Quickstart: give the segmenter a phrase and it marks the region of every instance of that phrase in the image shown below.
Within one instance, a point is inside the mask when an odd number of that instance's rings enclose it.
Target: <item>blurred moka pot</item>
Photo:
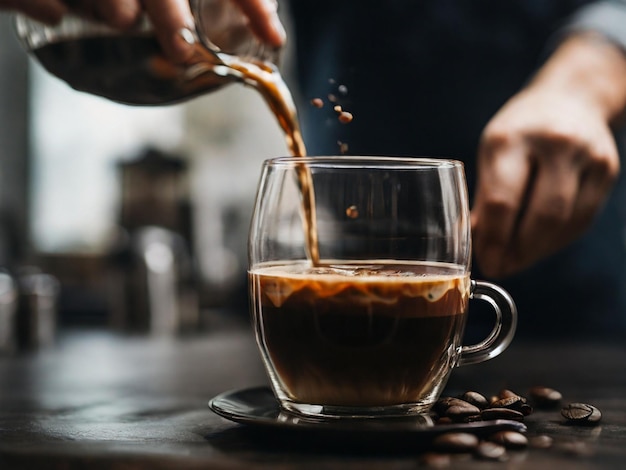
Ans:
[[[16,16],[16,31],[23,45],[41,64],[46,70],[76,89],[122,103],[136,105],[160,105],[174,103],[212,91],[232,82],[243,80],[240,68],[230,66],[235,62],[253,63],[272,67],[277,61],[279,51],[262,44],[249,28],[248,20],[231,0],[189,0],[195,23],[196,50],[191,59],[186,64],[175,64],[164,56],[154,34],[152,25],[146,16],[135,29],[122,33],[103,24],[68,14],[58,25],[50,26],[21,15]]]

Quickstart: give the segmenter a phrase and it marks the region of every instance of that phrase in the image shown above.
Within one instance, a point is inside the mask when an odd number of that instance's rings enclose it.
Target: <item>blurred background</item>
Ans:
[[[125,106],[76,91],[48,73],[24,52],[16,37],[11,14],[0,15],[0,268],[15,281],[13,294],[6,288],[4,303],[9,304],[11,295],[33,294],[35,303],[22,301],[35,310],[45,296],[58,325],[107,325],[133,330],[203,329],[203,312],[214,308],[238,310],[247,301],[245,293],[248,227],[262,160],[287,153],[283,136],[276,121],[256,91],[235,84],[176,106],[146,108]],[[146,324],[146,316],[159,316],[158,309],[178,308],[178,324],[168,324],[166,319]],[[43,329],[43,312],[24,314],[38,316],[40,324],[23,327]]]

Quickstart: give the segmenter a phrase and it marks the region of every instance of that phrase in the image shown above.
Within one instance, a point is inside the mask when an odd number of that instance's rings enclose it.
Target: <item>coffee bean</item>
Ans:
[[[477,407],[468,403],[464,405],[455,405],[451,406],[446,410],[445,415],[455,421],[460,421],[470,416],[479,415],[482,411]]]
[[[514,409],[519,411],[519,409],[524,403],[523,398],[519,396],[515,395],[516,396],[511,396],[504,398],[502,398],[491,404],[490,407],[495,408],[505,408]]]
[[[524,403],[525,401],[526,400],[517,393],[511,390],[507,389],[503,389],[499,392],[498,397],[499,399],[503,399],[515,397],[519,397],[523,399]]]
[[[523,412],[521,413],[525,415],[523,416],[527,416],[531,414],[532,414],[533,410],[532,406],[531,406],[526,403],[525,403],[520,406],[518,411]]]
[[[487,440],[502,445],[508,449],[519,449],[524,448],[528,446],[528,441],[527,437],[523,434],[515,431],[506,430],[504,431],[500,431],[492,435],[488,436]]]
[[[503,460],[506,456],[506,450],[503,446],[496,443],[487,441],[482,441],[478,446],[475,452],[475,456],[478,458],[488,460]]]
[[[488,399],[481,394],[477,392],[471,391],[467,391],[460,397],[465,401],[481,409],[486,408],[489,404]]]
[[[448,452],[469,452],[475,450],[479,443],[478,437],[471,433],[455,432],[448,432],[450,433],[445,433],[438,436],[433,440],[433,448],[439,451]]]
[[[433,452],[428,452],[423,454],[421,458],[421,463],[425,466],[432,468],[445,468],[451,465],[451,457],[449,454],[445,454]]]
[[[536,448],[546,449],[551,447],[553,443],[553,438],[549,436],[545,435],[537,435],[529,439],[529,446]]]
[[[529,391],[529,396],[536,407],[541,408],[551,408],[555,407],[559,405],[562,399],[562,394],[558,391],[554,389],[548,387],[540,386],[533,386]]]
[[[582,403],[572,403],[561,409],[561,415],[566,419],[568,423],[582,425],[595,425],[599,423],[602,416],[600,410],[591,405]]]
[[[487,408],[481,412],[482,420],[488,420],[505,419],[519,421],[523,421],[524,417],[523,413],[519,411],[508,408]]]
[[[480,413],[475,415],[467,416],[462,419],[463,422],[468,423],[482,421],[483,419]]]
[[[440,415],[444,415],[448,408],[452,406],[466,406],[471,405],[467,401],[454,397],[440,397],[436,402],[433,407],[436,412]]]

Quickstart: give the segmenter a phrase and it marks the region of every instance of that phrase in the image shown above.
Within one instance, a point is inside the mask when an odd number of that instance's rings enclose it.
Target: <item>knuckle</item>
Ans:
[[[619,159],[616,157],[607,153],[603,153],[595,156],[591,161],[590,164],[591,171],[608,182],[612,182],[616,180],[620,171]]]
[[[134,2],[125,3],[113,2],[108,5],[99,4],[99,15],[108,23],[114,27],[121,29],[126,29],[131,28],[136,25],[141,13],[139,5]]]
[[[479,143],[481,151],[490,154],[500,149],[508,147],[512,145],[514,141],[514,134],[512,131],[502,127],[503,126],[488,125],[484,130],[481,136],[480,143]]]

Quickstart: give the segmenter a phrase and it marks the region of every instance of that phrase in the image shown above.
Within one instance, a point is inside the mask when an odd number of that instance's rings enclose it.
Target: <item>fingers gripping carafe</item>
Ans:
[[[195,31],[189,32],[195,39],[195,52],[189,60],[182,64],[173,63],[162,52],[148,17],[144,16],[137,26],[128,31],[121,32],[106,25],[73,15],[66,15],[58,25],[50,26],[22,15],[16,16],[16,30],[23,45],[41,64],[47,71],[68,83],[73,88],[118,102],[134,105],[161,105],[179,102],[198,95],[210,92],[233,82],[242,80],[241,73],[230,66],[232,58],[240,58],[247,62],[271,65],[277,63],[278,51],[268,47],[259,41],[249,28],[247,19],[231,0],[190,0],[190,5],[195,21]]]

